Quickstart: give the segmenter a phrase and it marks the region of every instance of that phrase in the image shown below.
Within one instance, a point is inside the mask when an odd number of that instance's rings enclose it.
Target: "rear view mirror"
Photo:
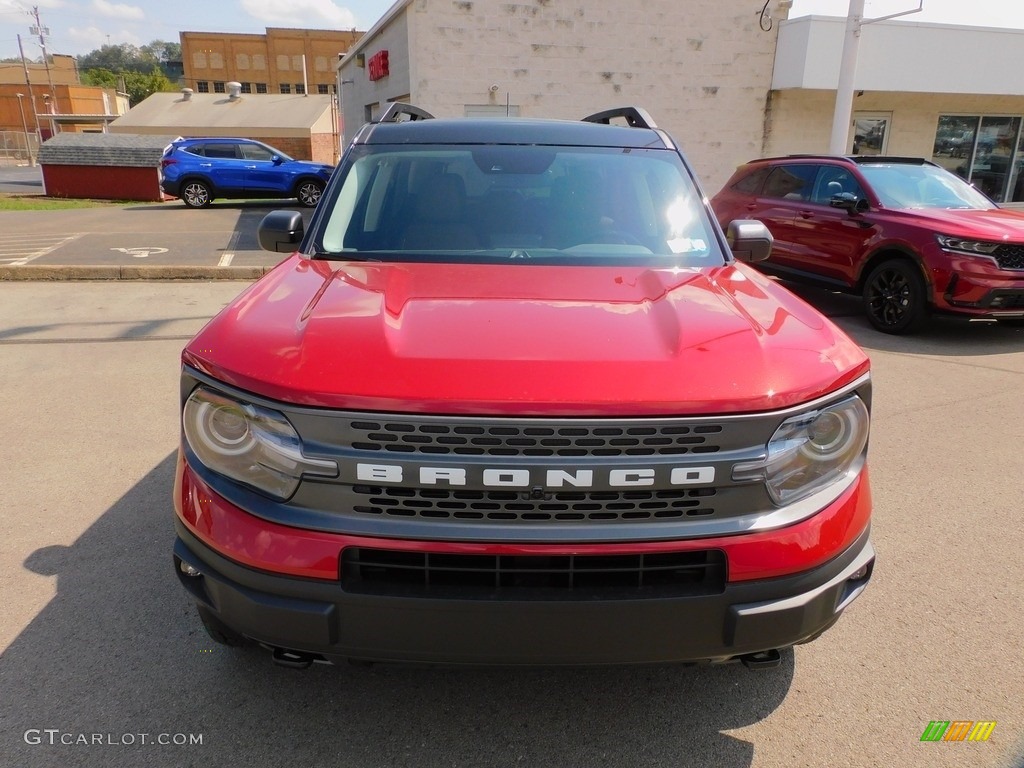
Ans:
[[[740,261],[751,263],[765,260],[769,257],[773,240],[771,233],[762,222],[755,220],[735,220],[729,223],[727,233],[727,242],[735,258]]]
[[[304,225],[302,214],[297,211],[282,210],[269,213],[264,217],[258,227],[257,233],[260,246],[265,250],[273,252],[290,253],[296,250],[304,237]]]

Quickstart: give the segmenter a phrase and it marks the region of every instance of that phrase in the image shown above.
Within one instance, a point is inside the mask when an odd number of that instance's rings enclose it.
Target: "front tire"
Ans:
[[[197,180],[189,180],[183,185],[182,189],[181,198],[186,206],[193,208],[201,208],[208,207],[212,201],[212,193],[209,185],[204,182]]]
[[[917,332],[923,328],[930,314],[925,281],[915,264],[906,260],[894,259],[882,263],[873,269],[865,282],[863,294],[864,309],[871,324],[881,332],[898,335]]]
[[[298,185],[296,189],[296,196],[300,204],[306,207],[315,207],[319,201],[324,189],[324,184],[318,181],[312,180],[303,180]]]

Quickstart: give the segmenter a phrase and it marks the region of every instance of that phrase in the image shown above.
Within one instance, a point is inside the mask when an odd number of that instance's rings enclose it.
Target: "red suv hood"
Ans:
[[[939,233],[969,238],[973,237],[989,241],[1001,241],[1024,242],[1024,212],[1015,210],[994,208],[992,209],[909,209],[902,212],[925,220],[928,227]]]
[[[722,266],[707,270],[523,265],[345,263],[308,260],[294,256],[259,281],[207,325],[185,349],[183,361],[224,382],[266,397],[295,404],[378,411],[528,415],[637,415],[719,413],[774,409],[810,400],[860,376],[869,369],[865,354],[832,324],[776,284],[745,266]]]

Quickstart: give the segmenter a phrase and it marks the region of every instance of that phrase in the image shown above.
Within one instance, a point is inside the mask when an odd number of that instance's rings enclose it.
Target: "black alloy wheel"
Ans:
[[[866,280],[863,295],[864,308],[870,322],[877,330],[892,334],[905,334],[919,331],[927,321],[930,311],[927,299],[925,281],[916,265],[908,260],[893,259],[882,263],[873,269]]]

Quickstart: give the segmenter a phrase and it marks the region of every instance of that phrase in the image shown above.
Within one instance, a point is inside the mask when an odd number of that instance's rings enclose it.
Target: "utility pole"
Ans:
[[[23,100],[25,95],[19,92],[16,96],[18,100],[20,114],[23,127],[23,131],[26,142],[26,149],[28,156],[30,166],[35,167],[36,163],[31,144],[30,136],[27,125],[23,104]]]
[[[39,128],[39,121],[29,71],[25,57],[21,37],[19,33],[17,36],[20,55],[22,63],[31,106],[37,139],[41,141],[41,136]]]
[[[59,111],[57,105],[57,101],[51,74],[46,47],[46,37],[49,33],[48,28],[44,27],[41,22],[38,6],[33,6],[31,14],[36,22],[35,27],[30,30],[33,34],[38,34],[40,46],[42,50],[42,55],[47,77],[51,100],[52,108],[55,112]]]

